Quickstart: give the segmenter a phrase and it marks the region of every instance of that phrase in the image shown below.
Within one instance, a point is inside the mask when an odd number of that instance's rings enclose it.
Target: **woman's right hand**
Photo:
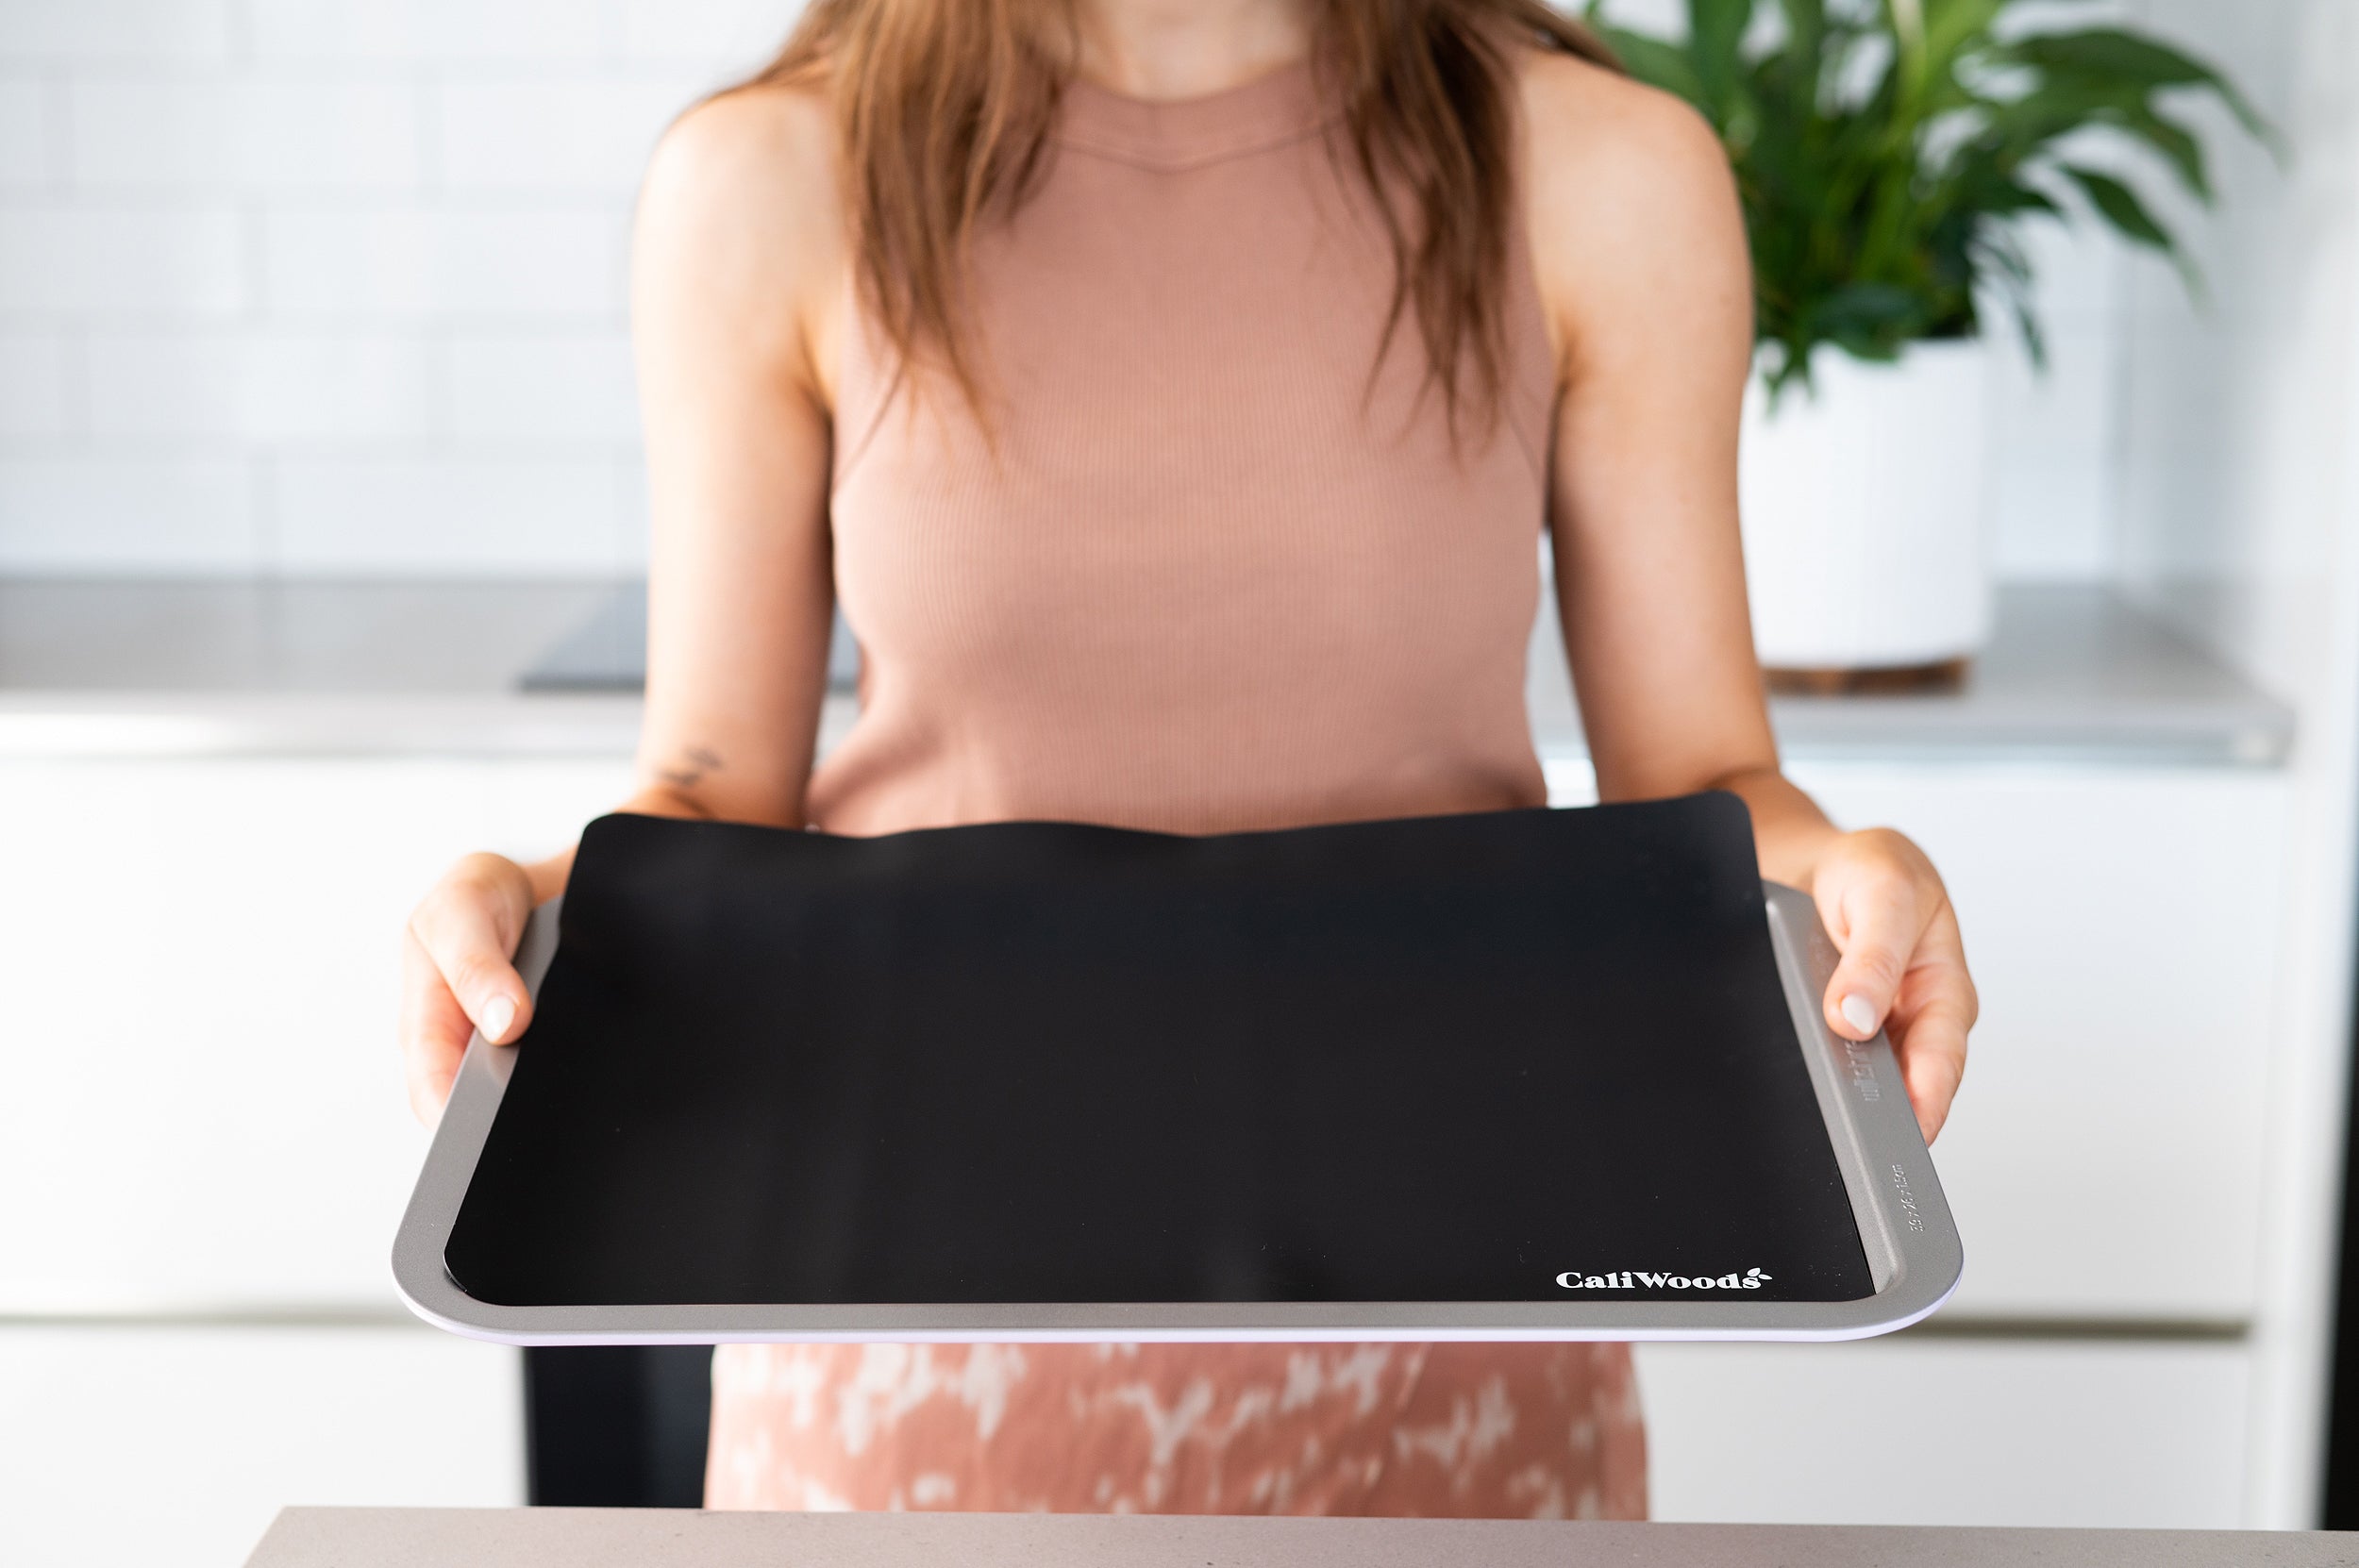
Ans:
[[[466,857],[443,877],[412,912],[404,935],[400,1034],[410,1101],[420,1120],[431,1125],[438,1120],[471,1036],[477,1029],[494,1044],[515,1040],[528,1024],[532,1000],[511,960],[535,901],[531,877],[521,864],[497,855],[480,853]]]

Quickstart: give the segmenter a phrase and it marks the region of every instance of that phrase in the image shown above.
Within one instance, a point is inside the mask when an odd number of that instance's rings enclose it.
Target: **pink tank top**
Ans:
[[[808,811],[815,826],[857,834],[994,820],[1047,818],[1194,832],[1533,805],[1546,797],[1524,710],[1524,661],[1535,610],[1553,371],[1535,286],[1518,242],[1510,278],[1504,415],[1490,431],[1464,423],[1458,451],[1412,322],[1378,360],[1394,274],[1389,246],[1307,67],[1292,68],[1213,97],[1157,105],[1075,84],[1036,191],[975,255],[974,325],[992,399],[992,436],[946,386],[914,399],[870,333],[853,331],[839,390],[831,517],[840,600],[865,655],[860,720],[813,777]]]
[[[992,444],[966,407],[940,393],[914,406],[869,337],[849,353],[840,386],[832,513],[838,590],[865,653],[862,717],[811,784],[812,824],[852,834],[1007,819],[1068,820],[1196,832],[1541,804],[1546,796],[1523,707],[1554,375],[1528,266],[1512,270],[1504,419],[1456,450],[1412,330],[1378,359],[1393,270],[1369,201],[1336,159],[1309,72],[1298,68],[1211,98],[1156,106],[1075,86],[1038,192],[978,253],[975,300],[995,409]],[[1628,1347],[1603,1344],[725,1346],[716,1354],[707,1504],[715,1507],[1644,1516],[1645,1445]]]

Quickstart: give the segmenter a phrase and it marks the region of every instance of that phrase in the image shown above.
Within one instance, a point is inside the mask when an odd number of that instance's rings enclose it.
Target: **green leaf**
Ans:
[[[1991,25],[2012,0],[1924,0],[1926,14],[1926,51],[1929,72],[1945,77],[1954,67],[1959,58],[1979,44],[1987,44]]]
[[[2058,217],[2065,216],[2065,209],[2046,192],[2018,181],[1996,180],[1988,191],[1981,193],[1977,204],[1983,211],[1998,217],[2015,217],[2033,212]]]
[[[1713,109],[1688,54],[1679,46],[1624,29],[1600,26],[1598,33],[1615,53],[1632,76],[1649,85],[1670,92],[1710,116]]]
[[[2218,71],[2157,40],[2119,28],[2100,28],[2076,33],[2038,35],[2016,41],[2000,51],[2008,58],[2053,75],[2153,91],[2172,87],[2201,87],[2216,93],[2250,134],[2274,146],[2277,133],[2237,87]]]
[[[2118,180],[2096,171],[2066,165],[2061,171],[2079,185],[2100,215],[2115,229],[2134,242],[2154,250],[2172,262],[2189,294],[2200,302],[2206,293],[2202,274],[2194,260],[2181,250],[2174,238],[2151,215],[2134,192]]]
[[[2124,112],[2115,124],[2125,134],[2145,144],[2167,162],[2187,191],[2209,206],[2214,199],[2203,145],[2191,130],[2143,106]]]
[[[2120,234],[2135,242],[2175,257],[2178,249],[2175,240],[2151,215],[2136,193],[2123,182],[2106,174],[2081,166],[2064,165],[2061,171],[2078,185],[2102,218]]]
[[[1795,58],[1815,60],[1820,54],[1827,33],[1826,0],[1778,0],[1786,29],[1786,52]]]
[[[1715,120],[1723,123],[1734,108],[1734,91],[1742,72],[1741,46],[1751,17],[1752,0],[1686,0],[1689,27],[1688,54]]]
[[[2216,85],[2223,81],[2217,72],[2183,53],[2148,36],[2110,26],[2076,32],[2031,35],[2002,46],[2002,52],[2017,60],[2047,70],[2075,74],[2152,88],[2179,85]]]
[[[1911,290],[1883,282],[1848,283],[1830,292],[1810,314],[1809,321],[1816,335],[1833,342],[1861,358],[1888,359],[1897,356],[1905,343],[1922,335],[1929,317],[1921,298]]]
[[[1797,118],[1806,123],[1817,109],[1827,59],[1828,29],[1824,0],[1778,0],[1785,29],[1784,46],[1757,72],[1756,97],[1760,96],[1765,77],[1781,83],[1793,96]]]
[[[2274,138],[2253,108],[2215,67],[2142,33],[2110,25],[2003,40],[1998,32],[2014,0],[1682,0],[1690,27],[1677,37],[1603,27],[1636,76],[1675,92],[1706,112],[1731,153],[1753,259],[1762,375],[1775,389],[1808,380],[1815,352],[1829,345],[1866,359],[1891,359],[1918,338],[1977,333],[1991,311],[2008,309],[2036,361],[2044,356],[2025,234],[2087,210],[2113,232],[2173,260],[2195,290],[2196,270],[2131,183],[2083,163],[2077,139],[2093,132],[2120,152],[2151,159],[2199,200],[2210,200],[2212,145],[2178,110],[2171,94],[2216,94],[2247,130]],[[1766,13],[1783,25],[1755,33],[1749,25]]]

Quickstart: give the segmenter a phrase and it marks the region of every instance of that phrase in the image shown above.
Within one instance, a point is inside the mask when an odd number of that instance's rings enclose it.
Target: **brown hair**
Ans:
[[[977,364],[962,332],[964,259],[979,225],[1019,205],[1034,178],[1078,43],[1074,0],[812,0],[778,57],[745,84],[826,85],[835,108],[862,292],[891,345],[910,363],[930,348],[971,402],[978,394]],[[1504,370],[1500,284],[1507,263],[1514,181],[1506,43],[1517,39],[1614,66],[1612,55],[1586,30],[1538,0],[1322,0],[1316,62],[1341,98],[1349,153],[1376,197],[1395,254],[1396,285],[1382,342],[1411,314],[1455,422],[1467,368],[1482,408],[1495,408]]]

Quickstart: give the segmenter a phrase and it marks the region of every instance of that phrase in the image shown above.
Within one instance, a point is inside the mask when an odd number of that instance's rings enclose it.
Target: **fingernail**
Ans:
[[[1876,1012],[1868,999],[1858,993],[1845,995],[1839,1006],[1840,1015],[1858,1034],[1865,1036],[1873,1034],[1878,1023]]]
[[[483,1008],[478,1026],[488,1043],[498,1043],[504,1039],[514,1020],[516,1009],[513,1001],[506,995],[495,995]]]

